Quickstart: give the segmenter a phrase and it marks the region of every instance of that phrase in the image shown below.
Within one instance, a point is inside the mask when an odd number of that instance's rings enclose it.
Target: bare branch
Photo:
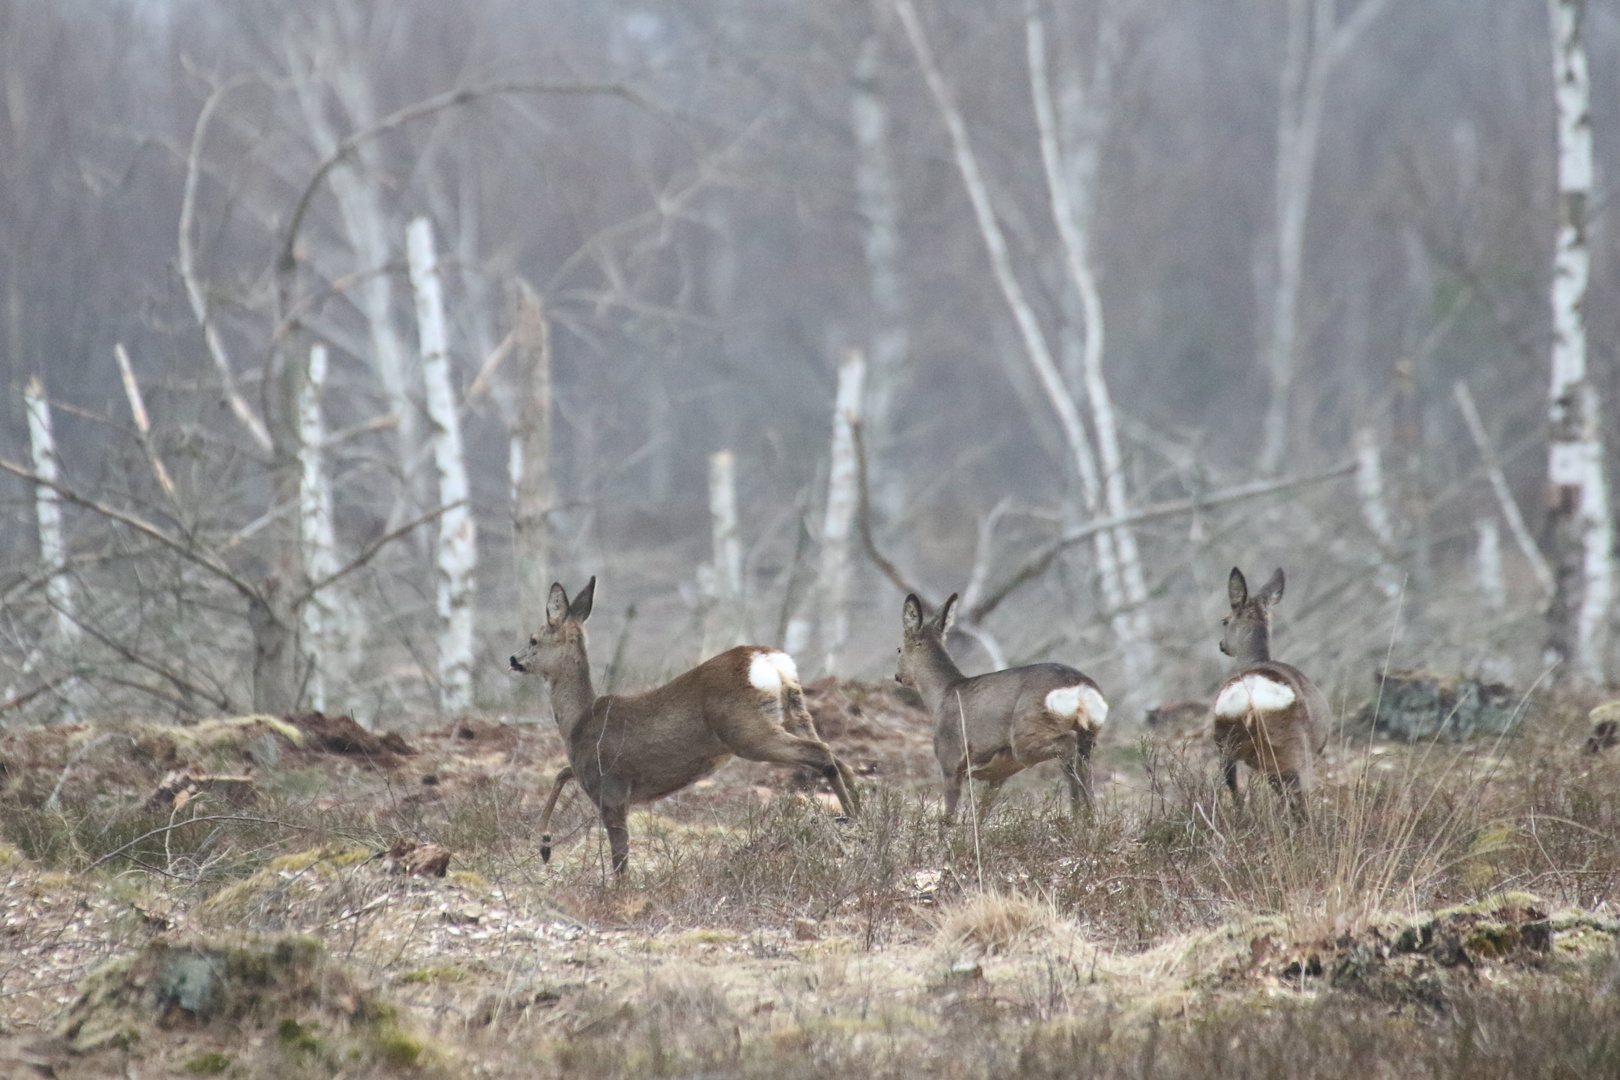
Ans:
[[[203,105],[195,124],[188,160],[179,225],[179,270],[193,314],[204,334],[205,343],[219,373],[227,400],[233,413],[264,452],[272,451],[273,445],[268,431],[237,389],[230,359],[211,316],[207,295],[197,271],[191,239],[203,141],[213,114],[228,93],[252,82],[251,78],[244,76],[229,81],[215,90]]]
[[[1353,462],[1326,471],[1297,478],[1251,482],[1222,491],[1146,506],[1122,515],[1095,519],[1085,524],[1068,529],[1012,572],[1006,580],[961,617],[965,623],[981,622],[1010,594],[1045,572],[1062,551],[1101,532],[1137,522],[1192,512],[1211,506],[1321,483],[1354,474],[1357,467]]]
[[[872,531],[868,468],[862,426],[858,421],[851,425],[857,462],[858,495],[857,508],[857,526],[864,550],[875,566],[903,593],[916,595],[932,608],[932,603],[928,601],[926,592],[908,580],[897,567],[878,550]]]
[[[178,504],[177,490],[162,460],[158,455],[150,437],[150,423],[141,390],[135,376],[129,356],[123,344],[115,343],[115,358],[118,364],[123,384],[130,406],[138,438],[160,487],[172,502]]]
[[[413,530],[438,518],[449,511],[468,504],[469,499],[462,499],[435,508],[374,540],[351,561],[332,573],[314,582],[294,599],[290,607],[295,610],[317,593],[367,564],[389,544],[407,535]]]
[[[1473,397],[1465,381],[1459,379],[1454,386],[1454,395],[1469,431],[1480,453],[1488,478],[1508,525],[1544,592],[1550,596],[1554,592],[1555,584],[1553,572],[1527,526],[1505,477],[1501,464],[1477,410]]]
[[[55,490],[65,499],[152,538],[189,561],[213,573],[234,587],[249,601],[262,601],[260,591],[230,568],[213,552],[171,534],[138,516],[80,494],[56,482],[48,481],[34,472],[0,457],[0,469],[33,483],[47,485]]]

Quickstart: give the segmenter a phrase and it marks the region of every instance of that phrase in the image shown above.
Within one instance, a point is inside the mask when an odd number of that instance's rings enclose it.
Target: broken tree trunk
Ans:
[[[54,614],[56,636],[62,643],[76,639],[79,631],[74,616],[74,592],[71,579],[65,573],[66,555],[59,495],[54,485],[58,479],[58,462],[50,406],[40,378],[34,375],[27,383],[24,392],[33,468],[41,482],[35,484],[35,510],[42,568],[52,573],[46,584],[46,596]]]
[[[437,594],[439,619],[439,671],[441,708],[449,714],[462,713],[471,708],[477,556],[475,520],[467,503],[469,487],[449,358],[443,295],[431,222],[421,216],[410,223],[407,240],[410,276],[415,291],[423,374],[435,459],[439,476],[439,506],[448,507],[440,517],[437,551]]]

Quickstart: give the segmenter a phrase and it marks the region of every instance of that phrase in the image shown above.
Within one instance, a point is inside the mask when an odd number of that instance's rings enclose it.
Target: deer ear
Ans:
[[[554,627],[560,625],[567,616],[569,609],[569,601],[565,590],[561,584],[554,582],[549,591],[545,612],[547,624]]]
[[[1257,599],[1264,604],[1269,606],[1274,604],[1281,599],[1284,591],[1284,573],[1281,568],[1277,568],[1274,573],[1259,593]]]
[[[1248,592],[1245,578],[1240,569],[1234,566],[1229,576],[1228,587],[1228,594],[1231,607],[1235,609],[1243,605],[1248,600]]]
[[[582,591],[576,595],[568,609],[568,617],[574,621],[583,623],[592,612],[596,579],[593,575]]]
[[[921,629],[924,619],[921,601],[915,594],[909,594],[904,601],[902,616],[903,628],[907,635],[914,635]]]
[[[942,606],[937,616],[936,620],[939,631],[942,635],[948,632],[955,622],[956,610],[959,598],[958,594],[953,593]]]

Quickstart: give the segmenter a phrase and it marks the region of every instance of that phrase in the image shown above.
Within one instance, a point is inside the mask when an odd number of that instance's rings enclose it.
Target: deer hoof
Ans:
[[[542,839],[540,850],[541,857],[543,863],[549,864],[551,853],[551,839],[550,835],[545,835]]]

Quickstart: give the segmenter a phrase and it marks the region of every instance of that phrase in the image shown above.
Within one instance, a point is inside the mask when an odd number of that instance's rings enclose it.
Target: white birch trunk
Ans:
[[[1390,563],[1389,554],[1393,549],[1396,537],[1387,502],[1380,448],[1376,432],[1370,427],[1357,428],[1354,440],[1354,450],[1356,465],[1355,482],[1362,518],[1377,541],[1378,549],[1373,559],[1376,586],[1388,598],[1393,598],[1401,592],[1398,570]]]
[[[526,282],[521,282],[515,344],[522,382],[517,421],[510,438],[508,470],[513,494],[513,554],[519,586],[519,601],[524,623],[538,625],[544,612],[551,579],[550,553],[551,541],[550,517],[554,497],[551,470],[552,420],[551,361],[549,327],[542,300]]]
[[[996,280],[1016,324],[1029,361],[1062,429],[1089,510],[1096,512],[1102,488],[1091,446],[1075,402],[1064,382],[1035,313],[1013,271],[1010,254],[963,120],[935,59],[921,23],[910,0],[893,1],[951,140],[953,151]],[[1125,600],[1111,532],[1100,533],[1096,542],[1099,579],[1107,609],[1118,612]],[[1130,628],[1116,623],[1116,633],[1123,629],[1129,642]]]
[[[900,271],[899,205],[890,151],[888,111],[881,91],[882,35],[875,32],[864,41],[857,62],[851,105],[851,124],[857,152],[856,187],[858,206],[864,222],[863,245],[868,272],[871,322],[864,429],[868,434],[873,508],[878,522],[893,527],[904,512],[903,472],[897,461],[897,405],[905,380],[909,344]]]
[[[468,502],[469,488],[448,351],[444,304],[431,223],[420,216],[409,224],[407,246],[411,281],[415,290],[423,375],[434,452],[439,478],[439,505],[452,507],[441,514],[437,554],[437,596],[440,621],[439,662],[441,706],[448,714],[462,713],[471,708],[477,554],[475,522]]]
[[[1279,87],[1276,161],[1274,176],[1274,276],[1270,281],[1269,325],[1262,358],[1270,383],[1270,396],[1263,421],[1258,467],[1264,475],[1278,472],[1287,448],[1290,404],[1298,344],[1306,230],[1326,90],[1330,74],[1387,4],[1387,0],[1364,0],[1341,22],[1336,16],[1336,0],[1287,0],[1286,46]]]
[[[328,373],[327,347],[317,343],[310,351],[307,376],[300,386],[298,408],[300,479],[300,527],[305,573],[311,584],[318,584],[343,567],[336,538],[333,493],[325,456],[327,434],[322,408]],[[332,708],[347,713],[353,710],[346,688],[363,655],[366,626],[354,598],[340,583],[317,589],[300,611],[306,643],[305,654],[311,670],[306,684],[310,707],[320,712]]]
[[[390,238],[395,227],[383,207],[377,170],[380,166],[374,145],[367,143],[357,147],[353,165],[347,160],[332,169],[331,185],[360,280],[351,295],[365,320],[371,348],[370,362],[382,386],[389,412],[399,419],[394,430],[405,498],[391,518],[402,521],[413,502],[425,509],[429,490],[413,464],[421,459],[422,432],[414,396],[418,374],[396,319],[393,277],[388,268],[394,252]],[[339,147],[340,139],[329,118],[325,97],[311,75],[317,58],[293,54],[287,60],[313,144],[323,157],[330,157]],[[333,87],[354,127],[361,130],[375,122],[375,107],[365,75],[342,65],[333,75]],[[342,56],[348,47],[339,40],[337,28],[320,19],[328,54]]]
[[[841,655],[849,636],[848,596],[851,573],[850,543],[859,500],[858,462],[854,441],[854,426],[861,422],[861,409],[866,369],[864,355],[852,348],[845,353],[838,370],[827,495],[823,525],[819,574],[820,636],[824,675],[840,675]]]
[[[1493,612],[1501,612],[1506,606],[1506,584],[1503,569],[1499,529],[1494,519],[1485,518],[1475,521],[1476,543],[1474,566],[1477,583],[1487,606]]]
[[[1588,377],[1584,306],[1591,264],[1586,235],[1587,205],[1593,192],[1594,158],[1590,120],[1590,78],[1582,33],[1586,6],[1584,0],[1549,0],[1554,65],[1560,214],[1551,291],[1553,334],[1549,403],[1550,437],[1548,474],[1555,588],[1549,611],[1548,658],[1565,665],[1569,676],[1580,683],[1603,685],[1613,573],[1612,558],[1613,531],[1605,475],[1601,409],[1596,384]]]
[[[743,642],[743,569],[735,483],[735,457],[729,449],[711,453],[709,460],[709,502],[712,536],[712,562],[700,570],[700,584],[704,599],[704,629],[700,660],[704,660]]]
[[[33,469],[42,482],[35,486],[36,520],[42,567],[53,573],[46,584],[46,595],[54,614],[56,638],[63,643],[75,640],[80,632],[74,617],[75,597],[71,579],[65,575],[66,555],[59,495],[53,485],[60,475],[50,407],[40,377],[34,376],[26,384],[24,392]]]
[[[1084,92],[1074,66],[1064,94],[1068,146],[1060,137],[1048,76],[1044,24],[1035,0],[1026,0],[1026,41],[1032,98],[1052,213],[1062,243],[1066,272],[1082,308],[1081,368],[1102,467],[1101,494],[1109,516],[1121,516],[1127,511],[1128,497],[1116,425],[1104,369],[1105,329],[1101,297],[1089,252],[1089,233],[1101,139],[1106,129],[1113,56],[1118,32],[1112,5],[1105,4],[1101,12],[1092,93]],[[1147,588],[1133,529],[1122,527],[1097,536],[1098,565],[1118,564],[1117,599],[1110,602],[1113,626],[1123,650],[1129,693],[1141,698],[1156,696],[1156,661],[1151,624],[1146,610]],[[1088,509],[1096,513],[1098,499],[1088,496]]]

